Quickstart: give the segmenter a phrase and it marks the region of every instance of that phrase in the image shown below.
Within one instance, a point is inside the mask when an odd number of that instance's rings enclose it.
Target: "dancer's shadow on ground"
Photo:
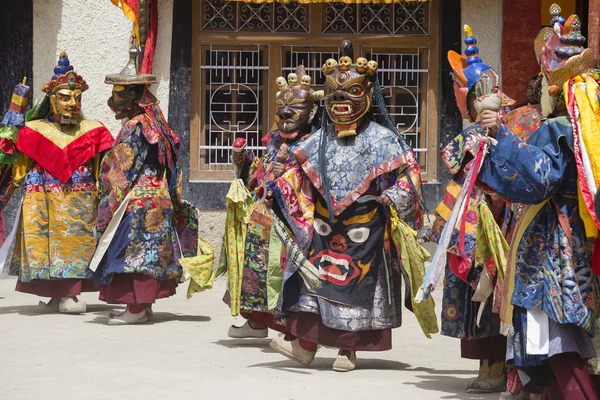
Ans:
[[[437,370],[432,368],[420,367],[413,367],[409,364],[391,360],[374,358],[364,358],[357,361],[356,371],[365,370],[385,370],[400,371],[423,372],[435,375],[467,375],[469,379],[463,379],[467,383],[471,377],[475,377],[478,371],[450,370]],[[304,367],[294,361],[285,359],[280,361],[261,363],[248,366],[254,369],[254,367],[290,370],[290,372],[296,372],[303,369],[326,370],[330,370],[335,358],[329,357],[319,357],[317,356],[312,364],[308,367]],[[463,381],[458,378],[448,376],[448,379]],[[271,350],[270,352],[276,353]]]
[[[207,322],[211,320],[211,317],[207,316],[197,315],[187,315],[170,313],[162,312],[154,312],[154,315],[152,319],[144,323],[143,325],[152,325],[175,321],[188,322]],[[84,321],[87,323],[107,325],[109,318],[109,314],[104,312],[102,313],[96,313],[98,316],[93,319],[89,321]],[[121,308],[119,309],[114,309],[114,313],[118,314],[122,313],[125,309]]]
[[[241,348],[260,348],[262,352],[266,352],[270,353],[274,352],[270,349],[269,344],[272,339],[270,338],[261,339],[257,338],[252,339],[249,338],[245,339],[222,339],[212,343],[214,344],[232,349]]]
[[[460,370],[450,371],[436,370],[430,369],[427,375],[419,375],[415,377],[419,381],[413,382],[406,382],[405,385],[412,385],[424,390],[433,390],[446,393],[448,394],[440,397],[440,399],[457,400],[469,400],[498,399],[499,393],[489,394],[470,394],[466,392],[465,384],[473,379],[477,375],[477,371],[468,371]],[[457,378],[456,375],[467,375],[467,378]]]
[[[42,316],[49,315],[49,313],[40,312],[37,305],[21,305],[17,306],[12,306],[0,307],[0,315],[9,314],[17,314],[27,316]],[[92,304],[88,304],[86,313],[82,313],[78,315],[83,315],[91,313],[108,312],[120,312],[119,309],[112,305]]]
[[[271,369],[282,370],[293,373],[302,374],[310,374],[314,371],[332,371],[332,366],[335,360],[333,357],[316,357],[309,367],[305,367],[292,360],[285,360],[255,364],[248,367],[253,368],[267,368]],[[409,364],[390,360],[376,359],[361,359],[357,365],[356,371],[365,370],[394,370],[398,371],[413,370]]]

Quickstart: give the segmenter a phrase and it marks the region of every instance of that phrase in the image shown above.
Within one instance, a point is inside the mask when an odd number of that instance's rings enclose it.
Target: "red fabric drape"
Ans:
[[[138,0],[120,0],[124,3],[130,8],[133,10],[136,16],[138,15]]]
[[[144,74],[152,74],[154,56],[156,47],[158,26],[158,0],[151,0],[150,3],[149,20],[149,24],[145,46],[145,50],[140,72]],[[139,15],[138,0],[111,0],[113,4],[122,9],[126,17],[133,22],[136,36],[139,40],[138,24],[139,20]]]
[[[142,65],[139,71],[144,74],[152,74],[154,56],[156,47],[158,26],[158,13],[157,0],[152,0],[150,6],[149,27],[144,56]]]

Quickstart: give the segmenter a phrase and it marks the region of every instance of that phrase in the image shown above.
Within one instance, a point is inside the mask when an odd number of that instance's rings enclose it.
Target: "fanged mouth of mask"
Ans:
[[[322,251],[314,260],[318,260],[317,264],[321,278],[322,279],[338,285],[345,285],[353,279],[359,274],[359,270],[353,264],[351,259],[347,256],[327,251]]]
[[[330,108],[334,113],[335,114],[341,116],[348,116],[353,114],[354,108],[352,104],[350,103],[333,103]]]

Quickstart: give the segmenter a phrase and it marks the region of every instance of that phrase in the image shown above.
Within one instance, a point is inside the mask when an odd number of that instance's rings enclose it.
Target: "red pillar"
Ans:
[[[502,90],[519,104],[526,103],[525,88],[530,78],[540,71],[533,48],[534,40],[541,28],[540,24],[541,18],[541,0],[503,0],[502,52],[501,56],[502,72]],[[600,0],[589,0],[595,2],[600,3]]]
[[[596,54],[600,54],[600,0],[589,0],[588,23],[588,47],[595,50]]]

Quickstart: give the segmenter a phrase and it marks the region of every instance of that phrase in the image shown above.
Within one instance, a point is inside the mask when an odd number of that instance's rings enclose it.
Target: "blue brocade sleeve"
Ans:
[[[479,179],[500,195],[513,201],[526,204],[537,204],[555,195],[563,186],[563,180],[569,163],[574,162],[573,153],[569,145],[572,140],[572,127],[563,117],[546,121],[533,135],[526,144],[517,135],[513,134],[502,124],[496,138],[498,143],[490,148],[490,152],[485,159],[479,175]]]

